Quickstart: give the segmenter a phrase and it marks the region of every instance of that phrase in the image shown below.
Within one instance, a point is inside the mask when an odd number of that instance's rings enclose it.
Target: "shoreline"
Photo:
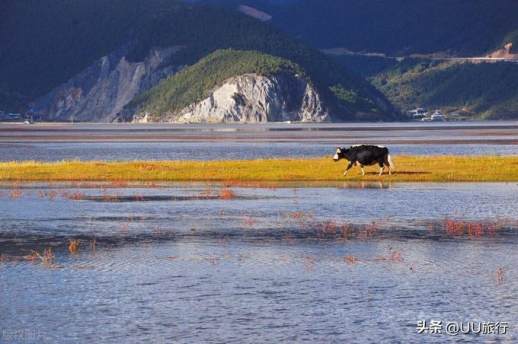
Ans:
[[[493,121],[491,122],[433,122],[427,123],[415,122],[353,123],[273,123],[251,124],[236,123],[230,124],[164,124],[157,123],[143,124],[53,123],[26,125],[0,123],[0,144],[26,144],[63,143],[67,142],[80,143],[102,142],[165,143],[190,142],[262,142],[285,143],[321,143],[333,145],[366,144],[492,144],[500,145],[505,144],[518,145],[518,121]]]
[[[390,177],[386,172],[382,177],[378,176],[379,169],[377,165],[364,168],[367,175],[361,176],[359,167],[353,167],[346,176],[342,176],[346,166],[346,161],[334,162],[329,157],[313,158],[237,160],[187,161],[78,161],[42,162],[34,161],[0,162],[0,181],[5,182],[177,182],[220,182],[232,185],[251,183],[296,183],[315,182],[319,183],[356,182],[518,182],[518,156],[401,156],[394,156],[395,171]]]

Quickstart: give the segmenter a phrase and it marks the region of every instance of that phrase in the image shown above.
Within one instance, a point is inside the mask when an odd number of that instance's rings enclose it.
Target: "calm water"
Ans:
[[[343,184],[323,188],[238,188],[224,189],[219,185],[191,184],[168,184],[133,186],[52,184],[3,185],[0,191],[0,216],[1,220],[0,253],[4,254],[0,267],[0,331],[2,342],[73,343],[207,342],[211,343],[274,342],[340,342],[355,343],[408,342],[518,342],[518,249],[518,214],[516,210],[518,187],[517,183],[457,184]],[[507,336],[478,336],[416,335],[416,321],[431,319],[449,321],[506,321],[511,325]],[[52,265],[26,261],[21,256],[52,246],[56,256]],[[70,254],[65,246],[70,238],[81,238],[78,254]],[[463,233],[451,233],[448,223],[463,227]],[[471,229],[481,228],[481,233],[468,233],[468,223]]]
[[[53,161],[78,159],[83,160],[184,160],[250,159],[283,157],[319,157],[334,154],[335,145],[328,143],[305,143],[223,142],[146,142],[141,143],[129,142],[110,142],[76,143],[22,143],[14,144],[0,143],[0,161],[30,160]],[[518,145],[498,144],[450,144],[392,144],[389,148],[392,154],[446,155],[518,155]]]
[[[478,155],[518,155],[518,121],[501,122],[391,123],[294,124],[220,125],[186,125],[154,124],[142,125],[114,124],[40,124],[36,125],[0,124],[0,161],[27,160],[38,160],[51,161],[67,159],[94,160],[131,160],[138,159],[153,160],[184,159],[209,160],[226,159],[249,159],[279,157],[309,157],[331,155],[337,145],[344,146],[363,143],[387,145],[393,154]]]
[[[445,184],[336,183],[325,186],[245,188],[206,184],[34,184],[0,184],[0,343],[270,343],[274,342],[343,343],[418,343],[423,342],[518,343],[518,183]],[[518,155],[518,122],[471,123],[289,124],[208,126],[59,124],[24,125],[0,124],[0,161],[81,159],[85,160],[248,159],[278,157],[309,157],[331,155],[335,146],[362,143],[386,144],[393,154],[480,154]],[[416,335],[418,320],[509,322],[508,335]],[[67,246],[70,239],[80,239],[79,251],[71,254]],[[54,258],[45,263],[35,253],[42,255],[45,248],[51,248]]]

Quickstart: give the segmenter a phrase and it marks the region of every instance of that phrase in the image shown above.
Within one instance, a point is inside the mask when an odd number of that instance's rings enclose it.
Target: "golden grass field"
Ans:
[[[385,173],[382,177],[378,176],[378,165],[366,167],[366,175],[362,177],[359,167],[353,167],[347,176],[342,176],[347,161],[334,162],[330,157],[309,159],[277,159],[214,161],[131,161],[119,162],[85,161],[40,162],[34,161],[0,163],[0,181],[146,181],[187,181],[216,182],[312,182],[361,181],[426,182],[518,182],[518,156],[499,157],[494,156],[394,156],[395,170],[391,177]]]

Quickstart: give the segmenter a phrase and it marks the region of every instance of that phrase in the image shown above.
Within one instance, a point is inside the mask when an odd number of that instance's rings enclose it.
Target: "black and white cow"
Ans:
[[[348,148],[338,147],[333,158],[334,161],[338,161],[341,159],[345,159],[349,161],[349,163],[343,175],[347,175],[349,169],[351,169],[355,164],[359,164],[363,175],[365,175],[364,166],[369,166],[377,163],[379,165],[380,169],[379,175],[382,176],[385,166],[388,167],[390,176],[393,166],[388,148],[382,146],[366,145],[355,145]]]

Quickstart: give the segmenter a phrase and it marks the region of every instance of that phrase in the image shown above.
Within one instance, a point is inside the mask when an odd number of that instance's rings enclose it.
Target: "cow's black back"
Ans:
[[[353,146],[348,149],[344,152],[348,161],[354,162],[358,162],[362,165],[369,166],[377,163],[382,164],[386,161],[386,157],[388,156],[389,152],[386,147],[370,145],[361,145],[357,146]]]

